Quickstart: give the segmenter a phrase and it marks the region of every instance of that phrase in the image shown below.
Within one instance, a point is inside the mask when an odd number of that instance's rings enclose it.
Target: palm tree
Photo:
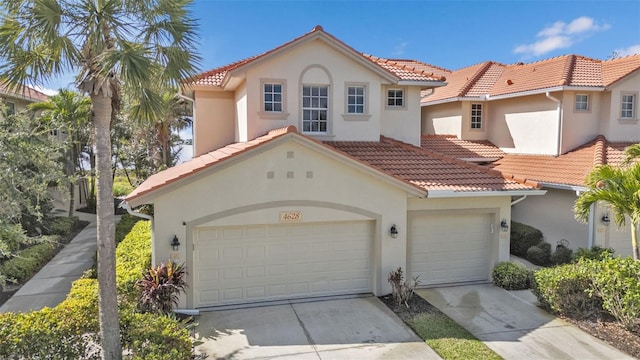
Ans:
[[[635,144],[630,146],[625,149],[625,154],[626,156],[625,163],[630,163],[634,160],[640,158],[640,142],[639,144]]]
[[[615,224],[619,227],[625,226],[628,217],[630,221],[633,258],[637,261],[640,257],[638,246],[637,230],[640,219],[640,163],[636,163],[626,167],[614,167],[610,165],[599,166],[588,175],[586,182],[589,190],[580,194],[575,203],[574,210],[577,220],[587,222],[591,205],[600,201],[605,202],[607,207],[613,212]]]
[[[98,184],[97,189],[97,215],[99,306],[100,333],[103,359],[120,359],[122,355],[120,340],[115,271],[115,249],[111,167],[110,123],[120,104],[121,86],[126,86],[131,96],[140,100],[141,112],[152,119],[161,97],[152,89],[161,89],[166,84],[176,87],[180,79],[193,75],[198,57],[195,53],[195,23],[189,9],[191,0],[3,0],[0,4],[0,65],[0,76],[11,90],[25,84],[39,85],[66,71],[73,71],[77,74],[75,82],[79,90],[91,97],[95,140]]]
[[[89,98],[82,96],[76,92],[66,89],[60,89],[58,94],[49,97],[48,101],[35,103],[29,105],[29,109],[33,111],[44,111],[42,115],[43,119],[50,122],[60,130],[64,131],[66,135],[65,141],[68,147],[66,153],[66,159],[65,174],[71,178],[75,177],[77,168],[81,161],[81,152],[88,139],[84,139],[85,129],[89,124],[91,103]],[[70,190],[69,216],[73,216],[74,204],[75,184],[71,180]]]

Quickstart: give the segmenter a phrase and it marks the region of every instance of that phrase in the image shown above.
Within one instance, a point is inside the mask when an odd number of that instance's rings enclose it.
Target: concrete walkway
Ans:
[[[466,329],[506,360],[563,359],[631,359],[633,358],[572,325],[546,312],[532,304],[535,300],[530,293],[521,292],[513,293],[489,284],[416,290],[418,294]]]
[[[27,312],[33,310],[39,310],[45,307],[54,307],[65,299],[71,288],[72,282],[80,278],[84,271],[93,265],[97,246],[96,241],[96,215],[79,212],[74,213],[81,220],[91,223],[86,227],[31,279],[24,285],[8,300],[0,308],[0,313],[9,312]]]

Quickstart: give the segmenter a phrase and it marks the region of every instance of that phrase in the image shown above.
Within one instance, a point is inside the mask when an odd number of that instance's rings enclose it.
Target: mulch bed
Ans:
[[[640,326],[636,326],[632,331],[628,330],[616,322],[612,319],[594,316],[593,318],[579,320],[562,316],[563,320],[573,324],[591,335],[632,356],[640,359]]]
[[[78,220],[69,234],[60,237],[59,241],[60,245],[56,247],[51,257],[52,258],[60,251],[64,248],[64,245],[69,243],[73,238],[90,223],[86,221]],[[0,305],[4,304],[8,299],[12,296],[42,268],[39,268],[29,277],[20,283],[18,284],[8,284],[4,287],[0,287]],[[47,264],[45,263],[43,266]]]
[[[404,305],[397,306],[391,295],[388,295],[379,297],[380,300],[399,317],[406,322],[412,319],[414,316],[425,313],[443,315],[441,311],[432,305],[426,300],[418,295],[414,294],[407,303],[408,307]]]

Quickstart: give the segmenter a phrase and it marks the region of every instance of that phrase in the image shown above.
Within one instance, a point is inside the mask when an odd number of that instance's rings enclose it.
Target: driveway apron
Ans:
[[[539,308],[502,289],[489,284],[417,290],[417,293],[466,329],[505,359],[515,359],[519,360],[534,359],[631,359],[633,358],[572,325],[551,315]]]
[[[256,307],[240,309],[204,312],[196,320],[199,324],[197,330],[198,335],[204,343],[195,350],[214,359],[384,359],[441,359],[438,355],[394,314],[375,297],[365,297]]]

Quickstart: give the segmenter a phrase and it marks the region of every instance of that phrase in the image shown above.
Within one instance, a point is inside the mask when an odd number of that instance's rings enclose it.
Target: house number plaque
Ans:
[[[288,211],[284,212],[280,212],[280,222],[284,223],[299,222],[302,220],[302,215],[301,211]]]

